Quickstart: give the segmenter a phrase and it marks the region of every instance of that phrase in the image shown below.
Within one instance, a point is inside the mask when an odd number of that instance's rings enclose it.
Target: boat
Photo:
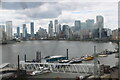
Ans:
[[[4,63],[0,65],[0,69],[8,68],[12,68],[13,66],[13,64],[8,63]]]
[[[14,69],[13,64],[8,63],[4,63],[0,65],[0,77],[3,79],[14,78],[18,75],[16,75],[17,71],[17,68],[15,68]]]
[[[95,58],[92,56],[87,56],[82,59],[85,61],[93,60]]]
[[[46,58],[46,62],[52,63],[61,61],[62,60],[67,60],[67,57],[62,55],[57,55],[59,56],[51,56],[48,58]]]
[[[72,60],[68,63],[70,64],[81,63],[82,63],[82,59],[75,59],[73,60]]]
[[[40,67],[40,70],[33,71],[33,72],[29,74],[32,76],[43,74],[50,72],[50,69],[48,68]]]
[[[107,55],[112,54],[115,52],[111,51],[108,51],[110,50],[106,49],[99,54],[109,54]]]
[[[107,57],[109,55],[105,54],[100,54],[97,56],[102,57]]]
[[[59,63],[67,63],[71,61],[69,60],[63,60],[59,61]]]

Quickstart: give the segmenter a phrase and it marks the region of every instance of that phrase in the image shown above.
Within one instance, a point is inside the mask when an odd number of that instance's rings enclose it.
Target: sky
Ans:
[[[2,0],[0,11],[0,22],[1,24],[7,21],[13,21],[13,26],[14,32],[17,26],[18,28],[18,26],[22,28],[22,24],[25,23],[28,25],[28,31],[30,31],[30,27],[29,26],[30,22],[34,22],[35,24],[35,30],[36,32],[39,28],[40,27],[47,29],[50,20],[55,21],[53,20],[58,19],[60,24],[67,24],[70,26],[74,26],[74,21],[77,20],[81,20],[79,21],[84,22],[88,19],[94,19],[96,23],[96,16],[99,15],[103,16],[104,18],[104,26],[105,28],[116,29],[118,26],[118,0],[108,0],[104,1],[104,0],[99,1],[97,0],[93,0],[92,2],[88,0],[73,0],[75,1],[67,0],[60,0],[62,1],[54,0],[53,1],[47,0],[27,0],[4,0],[3,2]]]

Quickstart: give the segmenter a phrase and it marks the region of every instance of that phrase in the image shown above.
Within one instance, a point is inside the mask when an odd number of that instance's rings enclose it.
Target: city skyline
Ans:
[[[117,2],[108,2],[110,3],[102,2],[85,2],[87,3],[74,2],[74,6],[72,3],[73,2],[51,2],[53,3],[47,2],[49,3],[41,2],[37,2],[39,3],[33,2],[31,6],[29,5],[32,3],[28,2],[24,3],[25,2],[10,2],[12,3],[7,2],[3,2],[2,4],[3,10],[1,10],[4,15],[1,17],[0,18],[3,22],[5,21],[9,21],[13,20],[13,29],[16,29],[17,26],[22,27],[22,24],[24,24],[26,20],[27,25],[28,24],[33,21],[34,21],[35,25],[35,30],[36,32],[39,28],[40,27],[47,29],[48,28],[48,24],[50,20],[54,20],[57,19],[60,23],[62,25],[67,24],[73,27],[75,19],[76,20],[80,20],[81,22],[85,22],[85,20],[90,19],[94,19],[96,22],[96,15],[102,15],[104,17],[105,21],[105,28],[109,28],[112,29],[112,30],[117,28],[117,13],[118,15],[117,8]],[[15,5],[14,4],[19,6],[14,7],[11,5]],[[30,32],[30,29],[27,30]],[[9,16],[10,15],[12,16]],[[28,29],[28,26],[27,27]]]

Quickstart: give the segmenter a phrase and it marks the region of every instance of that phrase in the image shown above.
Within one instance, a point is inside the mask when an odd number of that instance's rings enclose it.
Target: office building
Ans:
[[[58,32],[58,20],[55,20],[54,23],[55,30],[55,34],[59,33]]]
[[[81,21],[80,20],[76,20],[74,26],[75,24],[75,31],[79,31],[81,28]]]
[[[6,39],[5,26],[6,25],[0,25],[0,42],[1,44],[3,40],[4,41]]]
[[[49,37],[52,37],[53,35],[53,22],[51,20],[48,27],[48,31]]]
[[[38,35],[39,39],[46,39],[47,37],[47,33],[46,29],[40,27],[38,31]]]
[[[34,22],[31,22],[30,24],[31,34],[32,39],[34,36]]]
[[[12,35],[12,21],[7,21],[6,24],[6,30],[7,40],[12,40],[13,36]]]
[[[20,36],[20,27],[17,27],[17,33],[16,37],[19,38]]]
[[[99,15],[100,16],[96,16],[96,21],[97,27],[99,30],[99,37],[101,40],[102,36],[102,28],[104,28],[104,20],[103,16]]]
[[[92,31],[94,28],[94,19],[87,19],[86,22],[86,26],[88,30]]]
[[[23,24],[23,35],[22,33],[23,37],[22,35],[23,39],[27,39],[27,29],[26,24]]]
[[[86,30],[87,28],[86,22],[82,22],[81,25],[81,30]]]
[[[99,15],[100,16],[96,16],[96,18],[97,28],[104,28],[104,20],[103,16]]]
[[[63,25],[63,29],[62,30],[64,38],[67,39],[69,38],[69,31],[70,33],[69,29],[70,30],[68,25]]]
[[[118,38],[118,29],[114,29],[116,30],[112,30],[112,40],[120,40],[120,35]]]

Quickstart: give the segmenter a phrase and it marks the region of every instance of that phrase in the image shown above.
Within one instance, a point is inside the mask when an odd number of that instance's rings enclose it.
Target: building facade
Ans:
[[[79,31],[81,28],[81,21],[80,20],[76,20],[74,25],[75,27],[75,31]]]
[[[12,32],[12,21],[7,21],[6,24],[6,30],[7,40],[12,40],[13,39]]]
[[[53,37],[53,22],[51,20],[48,27],[48,31],[49,37]]]
[[[34,22],[31,22],[30,24],[31,34],[32,39],[34,36]]]
[[[99,30],[99,39],[103,38],[102,37],[102,30],[104,27],[104,20],[103,16],[99,15],[97,16],[96,17],[96,26]]]
[[[62,32],[63,32],[63,36],[65,39],[69,39],[70,36],[69,31],[70,33],[70,29],[68,25],[63,25]]]
[[[46,29],[40,27],[38,31],[38,38],[41,39],[46,39],[47,37],[47,33]]]
[[[59,28],[58,24],[58,20],[55,20],[54,23],[55,34],[59,33],[58,32],[58,26]]]
[[[1,43],[6,40],[7,37],[5,31],[5,25],[0,25],[0,43]]]
[[[89,19],[87,20],[86,21],[86,26],[88,30],[92,31],[94,28],[94,19]]]
[[[104,20],[103,16],[99,15],[100,16],[96,16],[96,18],[97,28],[104,28]]]
[[[17,33],[16,37],[19,38],[20,38],[20,27],[17,27]]]
[[[27,29],[26,24],[23,24],[23,32],[22,34],[23,36],[22,35],[23,39],[27,39]]]

